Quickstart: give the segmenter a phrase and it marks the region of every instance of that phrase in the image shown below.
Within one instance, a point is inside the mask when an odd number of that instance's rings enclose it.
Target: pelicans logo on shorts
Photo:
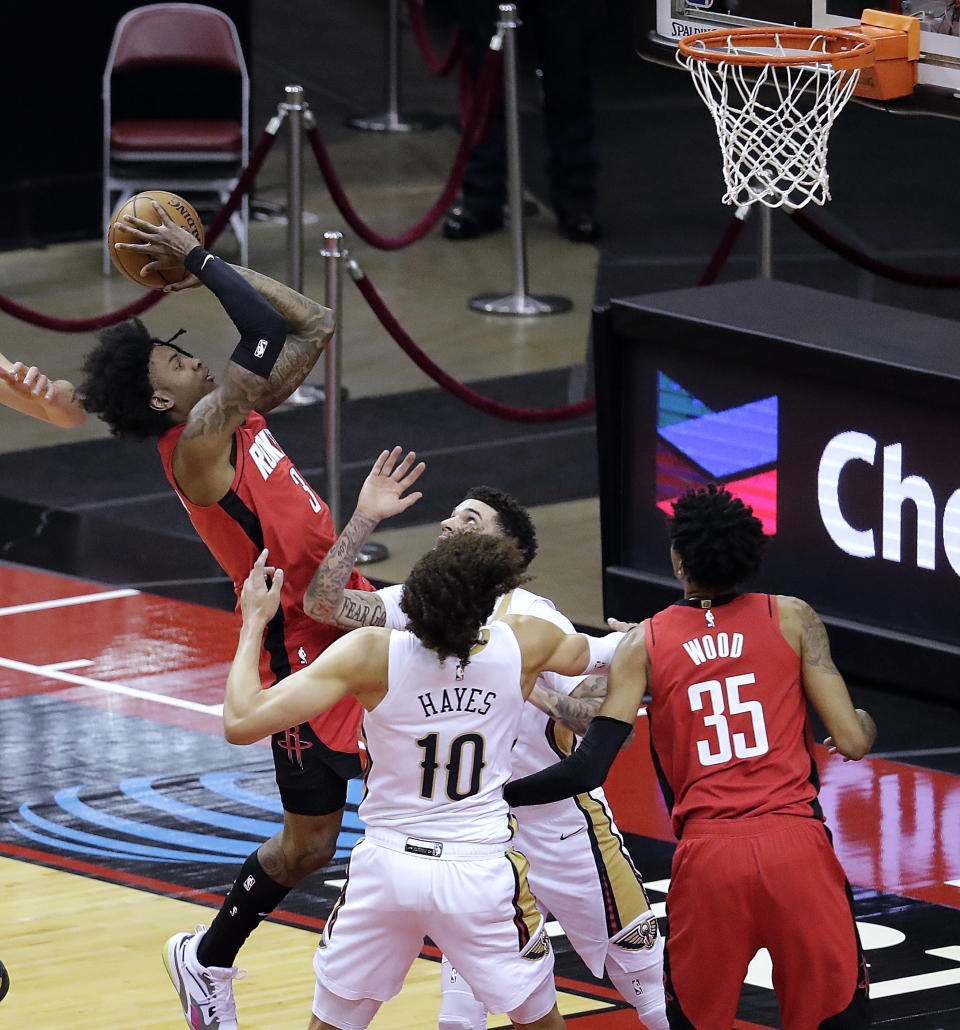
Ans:
[[[614,945],[631,951],[650,950],[655,946],[658,936],[658,925],[655,917],[651,915],[627,930],[619,937],[611,941]]]
[[[550,941],[545,928],[541,928],[538,934],[530,941],[521,954],[521,957],[528,960],[541,960],[550,952],[551,946]]]

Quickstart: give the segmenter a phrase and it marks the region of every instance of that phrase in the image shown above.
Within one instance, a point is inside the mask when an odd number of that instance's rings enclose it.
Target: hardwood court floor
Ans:
[[[225,612],[0,562],[0,718],[3,726],[0,873],[5,890],[0,917],[0,953],[13,982],[0,1014],[13,1025],[50,1026],[65,1022],[77,1029],[130,1026],[132,1009],[138,1026],[179,1026],[178,1004],[160,963],[159,948],[170,933],[209,921],[243,857],[280,822],[269,755],[264,747],[237,748],[222,740],[219,715],[223,680],[234,647],[235,617]],[[960,1000],[960,777],[883,758],[844,764],[821,754],[822,800],[854,892],[859,925],[870,963],[876,1025],[904,1030],[945,1030],[958,1024]],[[239,963],[250,973],[236,988],[242,1026],[250,1029],[305,1026],[312,989],[311,956],[319,928],[340,886],[348,851],[362,831],[352,791],[335,864],[290,894],[281,909],[245,946]],[[607,788],[632,855],[645,875],[656,913],[662,915],[674,840],[656,787],[641,718],[636,743],[615,765]],[[625,1030],[636,1021],[608,985],[589,976],[556,924],[551,924],[563,1011],[574,1030]],[[436,950],[426,946],[401,995],[383,1008],[373,1027],[432,1030],[440,1001]],[[769,960],[761,952],[749,968],[737,1030],[779,1027],[771,988]],[[492,1016],[491,1027],[509,1025]]]

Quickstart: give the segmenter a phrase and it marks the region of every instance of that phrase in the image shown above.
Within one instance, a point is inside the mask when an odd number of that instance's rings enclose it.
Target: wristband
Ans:
[[[590,658],[590,666],[585,670],[586,674],[606,672],[613,658],[614,653],[619,643],[625,636],[624,632],[614,631],[602,637],[595,637],[587,636]]]

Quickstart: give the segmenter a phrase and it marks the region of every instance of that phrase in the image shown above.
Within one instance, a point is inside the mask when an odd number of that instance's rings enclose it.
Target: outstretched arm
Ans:
[[[397,460],[403,451],[398,445],[390,451],[383,450],[376,460],[361,489],[354,513],[314,574],[304,596],[303,607],[308,616],[322,622],[332,622],[344,628],[355,628],[366,625],[384,626],[386,610],[379,598],[367,591],[346,590],[346,585],[364,544],[381,520],[404,511],[422,497],[422,492],[406,493],[426,468],[424,462],[414,465],[416,454],[410,451],[398,465]]]
[[[287,399],[305,380],[326,348],[334,332],[333,311],[308,297],[258,272],[239,266],[231,267],[277,310],[287,324],[287,334],[284,346],[268,378],[265,390],[257,405],[257,409],[265,414]]]
[[[564,694],[545,685],[539,679],[526,699],[556,722],[570,730],[578,736],[583,736],[591,721],[598,712],[601,702],[597,697],[578,698],[570,694]]]
[[[648,675],[645,639],[642,626],[627,635],[617,648],[610,667],[607,694],[599,711],[576,750],[560,762],[543,770],[511,782],[504,788],[504,796],[511,806],[543,804],[573,796],[595,788],[604,781],[617,754],[628,737],[645,692]]]
[[[35,366],[28,366],[21,362],[11,362],[0,353],[0,403],[26,414],[62,428],[70,428],[80,425],[85,421],[86,413],[78,401],[73,384],[65,380],[51,380]]]
[[[230,265],[204,250],[190,233],[174,223],[163,206],[153,202],[161,222],[158,226],[130,215],[125,218],[125,227],[136,242],[116,243],[118,249],[137,251],[153,259],[143,269],[144,273],[171,268],[186,267],[190,274],[183,280],[165,288],[166,292],[174,292],[204,284],[215,294],[241,335],[241,341],[224,375],[229,378],[233,371],[230,366],[239,362],[240,371],[252,371],[260,380],[256,385],[256,407],[264,413],[284,400],[300,385],[325,348],[334,330],[332,310],[259,272],[239,266]]]
[[[330,708],[347,694],[355,694],[362,703],[372,708],[385,694],[389,634],[384,631],[370,630],[377,637],[369,638],[363,633],[350,634],[335,642],[312,663],[267,690],[262,689],[258,668],[263,632],[278,607],[283,581],[283,571],[267,565],[268,552],[263,550],[245,582],[240,599],[243,622],[234,659],[228,675],[223,713],[224,733],[230,743],[248,744],[290,726],[299,724]]]

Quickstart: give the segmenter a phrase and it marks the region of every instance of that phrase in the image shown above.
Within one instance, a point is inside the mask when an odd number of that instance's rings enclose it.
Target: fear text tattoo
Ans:
[[[338,625],[359,626],[384,626],[386,617],[385,609],[379,598],[370,593],[344,590],[364,544],[378,522],[355,511],[335,543],[313,575],[304,597],[304,610],[314,618],[325,619],[332,618]]]

